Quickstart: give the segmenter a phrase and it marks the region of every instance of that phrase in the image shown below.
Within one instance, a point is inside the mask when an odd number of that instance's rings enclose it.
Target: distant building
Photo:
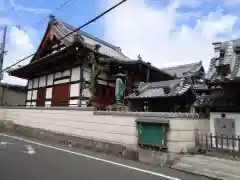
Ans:
[[[127,97],[128,100],[129,98],[129,106],[131,110],[136,111],[140,111],[163,112],[189,112],[191,104],[195,101],[196,97],[191,84],[184,80],[178,79],[173,79],[175,80],[164,81],[149,83],[142,83],[139,87],[134,93]]]
[[[176,77],[174,78],[178,78],[189,77],[193,82],[193,84],[198,84],[200,79],[200,81],[201,81],[205,75],[204,67],[203,66],[202,61],[199,61],[199,62],[187,64],[165,68],[160,69],[165,72],[174,76]]]
[[[10,84],[6,84],[2,83],[0,85],[0,104],[3,105],[7,105],[20,106],[18,105],[24,106],[26,101],[27,91],[26,87],[24,86]]]
[[[198,96],[203,94],[208,91],[207,87],[202,88],[200,92],[197,88],[199,85],[204,86],[204,77],[205,73],[201,60],[200,62],[171,67],[162,69],[161,70],[175,77],[171,80],[148,83],[144,83],[140,84],[139,88],[132,94],[127,97],[129,101],[129,105],[131,110],[142,111],[144,110],[147,111],[176,112],[193,112],[192,107]],[[196,91],[194,90],[196,86]]]
[[[212,92],[208,99],[209,103],[208,103],[211,108],[211,112],[240,112],[240,98],[239,94],[240,90],[240,39],[235,40],[227,41],[222,42],[213,43],[214,47],[214,52],[215,56],[211,59],[210,66],[209,70],[207,74],[206,79],[208,86],[213,88],[216,87],[220,90]]]

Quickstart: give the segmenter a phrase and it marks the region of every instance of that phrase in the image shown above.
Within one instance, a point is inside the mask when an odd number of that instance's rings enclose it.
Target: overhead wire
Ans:
[[[78,0],[67,0],[65,1],[58,6],[60,7],[55,8],[55,10],[54,11],[50,13],[42,19],[39,21],[33,24],[32,27],[37,25],[43,22],[48,19],[51,14],[51,13],[55,13],[61,10],[63,11],[71,5],[75,3]],[[1,73],[4,72],[14,66],[31,57],[36,53],[34,53],[24,58],[19,61],[18,61],[15,63],[14,63],[3,70],[2,71]],[[18,27],[16,28],[23,30],[26,34],[27,32],[27,30],[21,29],[20,25],[15,25],[15,27]],[[14,8],[13,6],[10,10],[13,9],[14,11]],[[70,3],[72,4],[69,4]],[[17,40],[17,37],[16,38]]]
[[[49,18],[49,17],[52,13],[56,13],[61,10],[61,12],[68,8],[68,7],[73,4],[78,0],[66,0],[53,10],[53,11],[43,18],[30,26],[31,27],[33,27],[37,26],[37,25],[42,23]],[[13,25],[20,30],[24,31],[26,34],[29,29],[25,30],[27,29],[21,27],[21,25]],[[21,12],[17,12],[18,14]],[[70,3],[72,4],[69,4]],[[14,10],[14,7],[13,8]]]
[[[84,27],[99,19],[100,18],[114,9],[120,5],[127,1],[128,0],[123,0],[121,1],[105,11],[100,14],[87,22],[82,25],[69,33],[59,39],[60,41],[64,39],[70,35],[78,31]],[[33,53],[24,58],[19,60],[11,65],[2,70],[0,73],[4,72],[8,70],[18,64],[35,55],[36,53],[37,52]]]

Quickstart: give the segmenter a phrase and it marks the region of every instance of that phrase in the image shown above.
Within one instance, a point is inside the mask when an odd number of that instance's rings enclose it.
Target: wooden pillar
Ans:
[[[147,62],[148,67],[147,68],[146,78],[146,82],[149,82],[150,74],[151,63],[149,62]]]

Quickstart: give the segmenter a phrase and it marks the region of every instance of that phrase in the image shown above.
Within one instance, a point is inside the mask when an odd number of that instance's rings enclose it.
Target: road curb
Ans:
[[[203,173],[196,172],[185,169],[180,168],[176,168],[170,167],[170,168],[178,171],[183,172],[194,175],[196,175],[208,178],[215,180],[226,180],[228,179],[220,178],[215,176],[207,175]]]

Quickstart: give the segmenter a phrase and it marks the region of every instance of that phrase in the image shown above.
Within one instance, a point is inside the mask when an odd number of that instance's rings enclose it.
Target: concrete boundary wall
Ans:
[[[195,138],[194,130],[198,129],[202,131],[209,131],[209,119],[202,119],[195,115],[183,113],[161,113],[139,112],[111,112],[95,111],[91,108],[58,107],[45,108],[43,107],[30,107],[26,108],[22,107],[4,107],[0,109],[0,120],[11,121],[18,125],[46,130],[49,131],[89,139],[93,139],[99,141],[122,145],[131,149],[138,149],[137,140],[138,142],[136,123],[135,121],[137,117],[163,117],[169,121],[169,130],[167,136],[167,141],[168,151],[176,153],[182,152],[186,152],[190,149],[195,147]]]

